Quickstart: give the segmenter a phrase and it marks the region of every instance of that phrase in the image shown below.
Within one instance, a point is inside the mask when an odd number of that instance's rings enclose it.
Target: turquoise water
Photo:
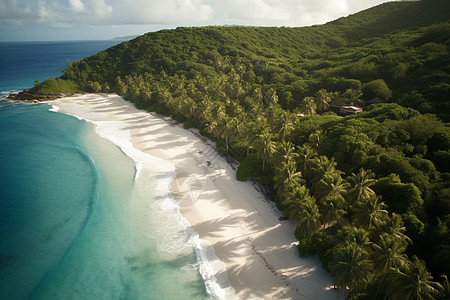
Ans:
[[[45,274],[61,260],[67,250],[80,234],[92,211],[90,200],[96,197],[97,178],[94,166],[84,149],[78,147],[79,137],[87,128],[85,124],[63,115],[48,113],[48,105],[12,105],[8,103],[0,102],[0,164],[2,171],[0,175],[0,290],[3,299],[25,299],[32,293],[34,288],[40,284]],[[59,124],[65,124],[64,128]]]
[[[155,159],[155,163],[161,165],[152,172],[144,168],[138,179],[134,180],[136,166],[133,160],[125,155],[119,148],[96,134],[93,125],[64,114],[49,111],[50,106],[45,104],[31,105],[0,102],[0,164],[3,170],[0,176],[1,199],[0,204],[0,299],[204,299],[208,298],[202,278],[199,272],[194,247],[196,236],[188,232],[166,190],[173,175],[168,164]]]
[[[115,145],[96,134],[94,125],[71,116],[51,111],[49,104],[13,104],[0,99],[0,299],[209,299],[200,271],[196,251],[197,235],[187,225],[178,212],[178,208],[168,193],[168,187],[174,175],[173,166],[155,158],[151,169],[143,168],[135,180],[136,168],[135,161],[128,157]],[[39,75],[39,69],[26,65],[32,77]],[[15,89],[13,81],[3,84],[9,89]]]

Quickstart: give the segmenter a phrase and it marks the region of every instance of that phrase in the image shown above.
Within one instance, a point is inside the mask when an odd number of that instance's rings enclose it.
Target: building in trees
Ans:
[[[364,110],[360,107],[352,106],[341,106],[339,110],[339,114],[342,115],[353,115],[363,111]]]

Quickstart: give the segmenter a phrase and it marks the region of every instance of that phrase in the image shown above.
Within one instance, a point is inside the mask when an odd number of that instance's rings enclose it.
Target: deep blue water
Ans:
[[[203,299],[209,298],[199,271],[193,243],[195,238],[179,220],[176,208],[171,208],[167,187],[172,175],[171,166],[165,171],[166,163],[155,161],[152,165],[161,164],[162,173],[156,174],[144,169],[139,179],[134,180],[135,162],[109,141],[98,136],[93,125],[75,117],[51,111],[49,104],[15,104],[0,99],[0,298],[9,300],[22,299]],[[95,53],[117,43],[117,41],[98,42],[14,43],[0,43],[0,98],[10,91],[31,87],[34,81],[59,76],[68,59],[75,60]]]
[[[50,77],[61,77],[63,69],[67,66],[67,61],[76,61],[99,52],[121,42],[117,40],[107,40],[105,41],[79,41],[57,42],[0,42],[0,92],[15,90],[21,90],[32,87],[36,79],[41,82]]]

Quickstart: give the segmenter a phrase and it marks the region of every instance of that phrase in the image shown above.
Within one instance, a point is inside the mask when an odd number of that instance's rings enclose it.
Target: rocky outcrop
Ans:
[[[67,95],[62,93],[58,94],[45,94],[37,93],[35,89],[33,88],[31,89],[26,89],[18,93],[10,94],[7,98],[7,100],[14,101],[24,101],[33,103],[37,102],[54,100],[62,97],[69,96]]]

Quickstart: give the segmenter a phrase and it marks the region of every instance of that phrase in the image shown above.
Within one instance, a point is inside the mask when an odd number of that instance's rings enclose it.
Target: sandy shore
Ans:
[[[300,258],[296,249],[294,233],[295,225],[278,219],[281,214],[251,183],[236,181],[234,169],[215,151],[211,142],[192,131],[186,130],[180,125],[168,118],[138,110],[131,104],[114,94],[101,95],[95,94],[88,94],[59,99],[54,102],[62,112],[76,115],[95,122],[119,121],[126,125],[134,148],[148,154],[168,161],[175,165],[177,176],[173,182],[171,193],[180,206],[181,213],[198,233],[201,239],[212,245],[216,255],[226,266],[226,271],[220,263],[214,266],[218,284],[227,291],[226,298],[234,298],[234,294],[240,299],[336,299],[336,292],[333,288],[333,278],[320,267],[320,262],[316,257]],[[212,162],[212,166],[207,165],[208,160]]]

